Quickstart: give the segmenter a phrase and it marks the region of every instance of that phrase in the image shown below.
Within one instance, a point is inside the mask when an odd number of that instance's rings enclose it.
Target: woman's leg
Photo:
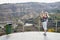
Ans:
[[[44,34],[46,34],[47,30],[47,21],[46,21],[41,24],[43,24]]]

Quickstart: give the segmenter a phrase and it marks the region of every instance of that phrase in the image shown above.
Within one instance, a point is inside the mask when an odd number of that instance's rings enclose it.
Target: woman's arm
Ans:
[[[50,17],[48,13],[47,12],[48,19]]]

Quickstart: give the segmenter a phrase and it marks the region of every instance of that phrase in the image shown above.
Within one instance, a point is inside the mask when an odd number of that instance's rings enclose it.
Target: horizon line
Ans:
[[[13,3],[7,2],[9,3],[5,2],[7,3],[0,3],[1,4],[12,4],[23,3],[31,3],[29,2],[21,2]],[[30,2],[33,3],[59,3],[57,2]],[[60,1],[59,0],[59,2],[60,2]]]

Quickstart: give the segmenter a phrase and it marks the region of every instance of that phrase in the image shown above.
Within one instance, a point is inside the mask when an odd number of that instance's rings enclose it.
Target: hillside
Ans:
[[[38,15],[42,10],[47,11],[50,13],[53,13],[51,12],[56,13],[58,13],[56,12],[60,13],[60,2],[52,3],[45,3],[33,2],[28,2],[26,3],[22,3],[10,4],[11,3],[0,4],[0,19],[3,20],[1,19],[7,20],[11,20],[13,18],[25,18],[23,17],[28,18],[30,18],[31,14],[33,18],[38,16]],[[26,16],[25,17],[25,15],[26,15]]]

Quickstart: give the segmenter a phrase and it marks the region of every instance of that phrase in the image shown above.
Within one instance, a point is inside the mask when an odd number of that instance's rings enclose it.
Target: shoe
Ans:
[[[46,33],[44,33],[44,36],[46,36]]]

